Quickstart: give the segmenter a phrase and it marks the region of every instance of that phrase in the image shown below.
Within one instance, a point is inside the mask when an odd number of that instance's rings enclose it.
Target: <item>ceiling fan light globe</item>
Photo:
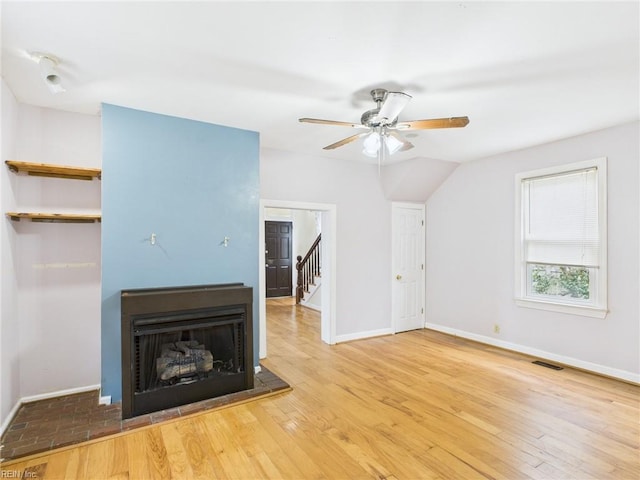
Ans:
[[[384,143],[386,147],[389,154],[390,155],[392,155],[398,151],[403,147],[403,143],[399,141],[399,140],[392,136],[385,136],[384,139]]]
[[[376,157],[380,148],[380,135],[376,132],[371,132],[365,139],[363,143],[363,154],[370,157]]]

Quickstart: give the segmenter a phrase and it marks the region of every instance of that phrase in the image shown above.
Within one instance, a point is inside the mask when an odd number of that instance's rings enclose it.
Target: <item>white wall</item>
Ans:
[[[364,334],[391,328],[390,291],[390,238],[390,203],[384,198],[376,166],[361,163],[295,154],[271,149],[261,149],[261,199],[331,204],[337,205],[336,258],[336,337]],[[292,181],[290,172],[300,172],[300,176]]]
[[[427,203],[427,323],[434,328],[537,354],[544,354],[549,358],[635,381],[640,381],[639,228],[639,159],[640,143],[638,122],[532,148],[461,165],[431,197]],[[519,172],[594,158],[608,156],[609,313],[604,320],[517,307],[514,302],[514,175]],[[493,334],[494,323],[500,325],[500,334]]]
[[[299,255],[304,257],[320,232],[320,224],[319,220],[320,212],[318,212],[307,210],[292,210],[292,214],[294,227],[294,244],[293,248],[294,260]]]
[[[19,331],[19,325],[16,296],[17,288],[13,255],[16,245],[16,236],[14,228],[4,215],[4,211],[13,211],[15,207],[15,199],[9,171],[4,165],[0,165],[0,212],[2,216],[0,223],[0,405],[0,431],[4,429],[12,410],[20,398]],[[1,120],[0,131],[2,135],[0,152],[3,160],[15,158],[15,144],[14,140],[17,126],[18,105],[12,93],[2,79],[0,83]]]
[[[100,224],[34,223],[23,220],[12,224],[16,237],[16,246],[13,256],[17,286],[19,334],[17,341],[19,358],[20,397],[27,397],[100,384]],[[23,105],[19,105],[17,127],[15,133],[15,153],[18,160],[76,166],[101,167],[101,125],[99,117]],[[100,180],[86,181],[36,177],[11,174],[11,182],[14,188],[18,211],[44,211],[97,212],[100,208]]]

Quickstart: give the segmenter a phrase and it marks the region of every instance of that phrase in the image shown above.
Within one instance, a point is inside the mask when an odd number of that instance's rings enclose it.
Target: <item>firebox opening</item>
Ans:
[[[243,337],[242,319],[219,320],[213,325],[196,328],[168,326],[162,329],[152,328],[150,332],[145,329],[140,329],[135,332],[135,394],[173,386],[179,384],[188,384],[216,376],[236,374],[244,372],[243,351],[241,341]]]

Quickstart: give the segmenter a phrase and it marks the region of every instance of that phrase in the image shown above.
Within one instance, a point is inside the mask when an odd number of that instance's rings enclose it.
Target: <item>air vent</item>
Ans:
[[[537,360],[532,362],[532,363],[538,365],[555,370],[561,370],[564,368],[563,367],[555,365],[542,361]]]

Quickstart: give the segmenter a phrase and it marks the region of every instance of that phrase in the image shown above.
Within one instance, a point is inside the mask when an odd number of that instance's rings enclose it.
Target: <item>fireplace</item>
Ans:
[[[253,388],[252,289],[240,283],[227,284],[127,290],[121,290],[122,374],[122,419]]]

